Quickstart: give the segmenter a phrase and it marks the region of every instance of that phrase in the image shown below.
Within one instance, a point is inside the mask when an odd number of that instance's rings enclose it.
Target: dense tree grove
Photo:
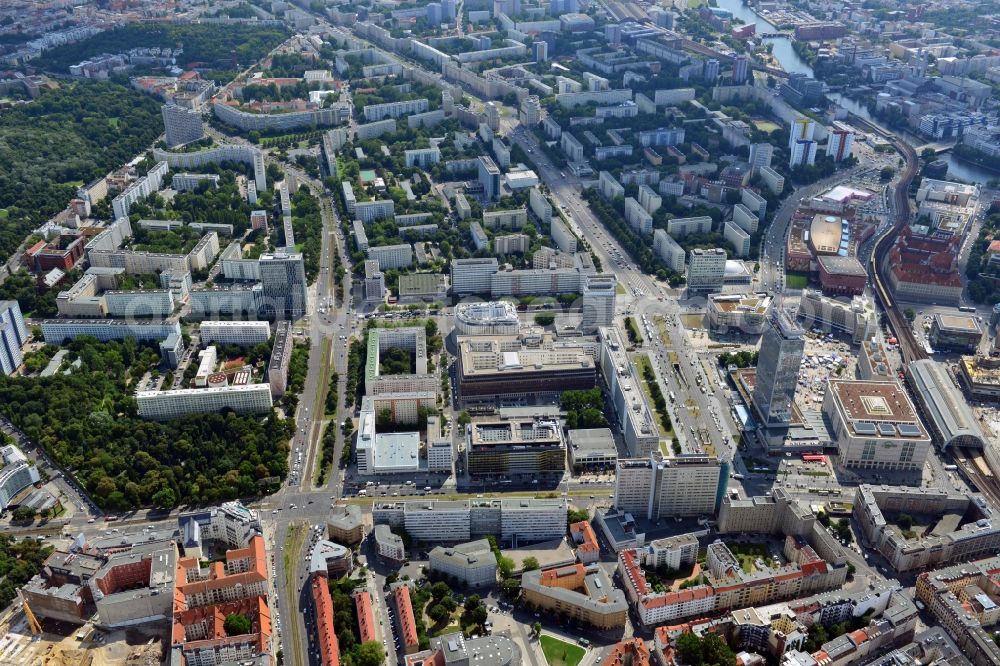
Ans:
[[[135,341],[101,343],[81,337],[68,345],[72,356],[81,360],[81,366],[70,374],[43,378],[0,378],[0,411],[74,475],[105,509],[125,509],[141,506],[215,502],[266,492],[286,474],[288,445],[293,425],[272,415],[264,419],[227,413],[196,415],[161,423],[138,419],[132,391],[127,382],[138,379],[145,367],[153,367],[159,358],[153,347],[136,345]]]
[[[183,47],[183,53],[177,58],[177,65],[186,68],[197,63],[214,71],[207,72],[210,78],[231,79],[240,65],[246,66],[260,58],[286,38],[288,33],[284,28],[271,26],[197,24],[133,23],[72,44],[61,46],[47,51],[33,64],[46,71],[68,73],[69,67],[91,57],[105,53],[120,53],[136,47]],[[236,63],[231,59],[235,53]]]
[[[15,542],[15,536],[8,534],[0,534],[0,608],[6,608],[17,595],[17,590],[30,580],[33,576],[39,572],[44,561],[52,551],[52,547],[36,540],[30,538]]]
[[[44,91],[36,101],[5,110],[0,116],[0,209],[6,209],[6,219],[0,227],[0,257],[6,258],[16,249],[30,231],[66,207],[79,184],[88,182],[127,162],[151,145],[162,131],[159,102],[130,88],[110,82],[87,81],[69,84],[61,83],[58,89]]]

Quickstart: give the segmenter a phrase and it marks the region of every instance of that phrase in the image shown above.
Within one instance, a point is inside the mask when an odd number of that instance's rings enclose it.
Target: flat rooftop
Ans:
[[[856,257],[846,256],[818,256],[817,261],[826,273],[833,275],[866,276],[867,272],[861,263]]]
[[[981,325],[974,315],[964,314],[938,314],[934,316],[939,330],[972,333],[982,333]]]
[[[834,398],[849,420],[864,422],[906,423],[916,425],[922,435],[923,429],[912,403],[900,384],[894,381],[878,382],[843,380],[830,380],[828,390],[833,391]]]
[[[770,306],[772,300],[771,296],[765,294],[743,295],[713,294],[708,297],[718,310],[726,312],[744,311],[749,313],[760,314],[765,314]]]

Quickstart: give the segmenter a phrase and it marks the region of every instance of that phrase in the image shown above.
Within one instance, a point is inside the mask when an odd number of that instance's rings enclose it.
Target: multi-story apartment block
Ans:
[[[675,218],[668,220],[667,224],[666,231],[673,239],[694,233],[707,233],[711,231],[713,223],[712,218],[708,216],[700,216],[689,218]]]
[[[624,186],[615,179],[613,175],[606,171],[599,172],[598,190],[605,199],[612,201],[619,196],[624,197],[625,190]]]
[[[453,501],[417,501],[376,504],[373,508],[373,520],[375,524],[385,524],[395,527],[404,527],[409,535],[417,541],[454,543],[468,541],[473,537],[481,537],[491,534],[509,543],[533,543],[560,538],[567,532],[566,500],[558,499],[532,499]]]
[[[236,345],[242,347],[251,347],[265,342],[270,338],[271,330],[269,322],[265,321],[203,321],[199,327],[199,336],[201,344],[210,344],[214,342],[226,345]]]
[[[598,337],[601,343],[600,358],[600,368],[603,379],[608,388],[615,413],[615,423],[623,435],[626,447],[631,457],[646,457],[659,448],[659,431],[652,413],[641,391],[632,390],[639,385],[641,380],[629,358],[619,330],[611,326],[598,328]]]
[[[223,409],[230,409],[237,413],[267,413],[273,407],[270,384],[248,384],[215,388],[170,390],[166,391],[142,391],[136,394],[139,417],[155,420],[167,420],[191,414],[218,412]]]
[[[201,112],[172,104],[166,104],[161,107],[161,112],[165,129],[165,140],[169,149],[198,140],[204,137],[204,130]]]
[[[176,580],[175,567],[178,560],[177,546],[172,542],[137,545],[127,551],[111,555],[87,582],[89,595],[94,601],[100,625],[106,629],[119,628],[149,622],[161,622],[171,616]]]
[[[366,224],[376,220],[389,219],[394,216],[394,201],[389,199],[364,202],[356,202],[354,205],[354,215],[361,221]]]
[[[492,276],[498,272],[499,266],[497,258],[484,258],[454,259],[451,264],[451,277],[452,291],[455,295],[486,294],[490,292]]]
[[[274,335],[274,340],[267,370],[267,378],[273,398],[281,397],[287,389],[287,380],[293,345],[291,323],[287,321],[280,321],[275,324]]]
[[[172,170],[193,170],[206,164],[229,162],[238,162],[250,165],[254,172],[254,183],[257,191],[263,192],[267,187],[266,172],[263,155],[260,149],[251,145],[231,143],[233,144],[224,144],[201,151],[174,153],[154,148],[153,155],[155,160],[166,162]]]
[[[677,571],[694,564],[697,560],[699,549],[699,542],[697,537],[693,532],[670,537],[654,540],[637,552],[641,556],[643,565],[650,568],[659,568],[664,567]]]
[[[501,270],[490,277],[490,293],[493,298],[505,296],[550,295],[580,292],[583,275],[580,271],[574,268],[557,268],[553,270],[539,269]]]
[[[369,259],[377,261],[380,270],[386,270],[410,267],[413,263],[413,249],[410,244],[405,243],[395,245],[371,247],[368,248],[367,253]]]
[[[16,300],[0,301],[0,372],[6,375],[11,375],[20,367],[23,361],[23,354],[22,349],[29,336],[19,304]]]
[[[685,253],[683,249],[667,232],[662,229],[655,229],[653,236],[653,249],[667,267],[671,270],[679,273],[684,271],[685,267]]]
[[[487,200],[491,201],[499,198],[501,193],[500,177],[501,173],[499,168],[489,156],[481,155],[478,159],[478,179],[483,188]]]
[[[12,444],[0,448],[0,459],[4,465],[0,469],[0,510],[5,510],[9,505],[11,500],[19,494],[24,489],[40,480],[40,476],[36,467],[30,464],[22,451]]]
[[[436,148],[432,148],[404,150],[405,165],[409,167],[414,167],[425,168],[440,161],[441,157],[440,149]]]
[[[149,170],[147,174],[130,185],[112,201],[112,207],[115,219],[127,217],[131,205],[148,197],[159,190],[162,186],[162,180],[169,168],[167,162],[159,161]]]
[[[981,495],[950,493],[932,488],[912,488],[901,486],[872,486],[864,484],[858,487],[854,500],[854,515],[867,541],[872,544],[896,571],[913,571],[994,554],[1000,547],[1000,525],[996,524],[996,512]],[[915,539],[907,539],[896,525],[886,519],[901,513],[920,514],[939,518],[934,529]]]
[[[664,457],[654,452],[648,458],[619,460],[617,464],[614,497],[614,507],[618,510],[645,516],[651,520],[658,520],[662,517],[680,517],[705,516],[714,514],[723,494],[728,478],[724,468],[715,457],[702,454],[688,454],[670,457]]]
[[[516,209],[494,210],[488,210],[483,212],[483,227],[491,229],[521,229],[527,222],[527,208],[518,208]]]
[[[72,340],[82,336],[92,336],[100,341],[123,340],[127,337],[132,337],[139,341],[161,341],[173,334],[182,335],[179,322],[168,323],[159,321],[141,322],[77,320],[42,320],[40,324],[45,342],[49,344],[62,344],[67,340]]]
[[[244,131],[285,131],[308,127],[336,125],[347,122],[350,118],[353,108],[349,102],[334,102],[331,107],[309,109],[301,111],[292,111],[284,113],[253,113],[245,111],[223,101],[216,101],[213,106],[214,113],[220,121]]]
[[[779,195],[783,192],[785,184],[785,180],[783,176],[769,166],[760,168],[759,172],[764,183],[771,192]]]
[[[742,228],[731,220],[724,222],[723,234],[725,239],[733,245],[735,256],[739,258],[748,256],[750,251],[751,239],[749,234]]]
[[[523,597],[526,603],[541,610],[562,614],[600,630],[610,630],[624,626],[628,608],[624,593],[614,585],[604,570],[598,565],[575,564],[552,569],[528,571],[523,574],[521,584]]]
[[[625,208],[624,216],[626,221],[633,230],[643,235],[647,235],[652,233],[652,217],[640,203],[635,199],[631,197],[626,197],[624,204]]]
[[[560,147],[570,162],[582,162],[584,158],[584,147],[574,135],[568,132],[562,132],[560,140]]]
[[[664,127],[653,130],[643,131],[639,133],[640,144],[645,147],[656,146],[676,146],[684,143],[685,137],[685,130],[682,128],[668,128]]]
[[[1000,571],[1000,557],[985,559],[921,573],[917,576],[915,597],[926,606],[974,666],[991,666],[1000,662],[1000,649],[984,627],[996,624],[997,606],[983,590],[996,591],[996,576]]]
[[[571,254],[577,251],[578,243],[577,238],[561,219],[551,219],[550,234],[553,240],[560,251]],[[549,209],[551,215],[551,207]]]
[[[512,254],[524,254],[530,249],[531,241],[530,237],[525,234],[508,234],[510,235],[496,236],[493,240],[493,249],[495,254],[500,256]]]
[[[740,228],[748,234],[752,234],[756,233],[759,225],[759,215],[742,203],[737,203],[733,209],[732,221]],[[753,193],[749,190],[742,190],[748,192]],[[763,205],[766,207],[766,200]]]

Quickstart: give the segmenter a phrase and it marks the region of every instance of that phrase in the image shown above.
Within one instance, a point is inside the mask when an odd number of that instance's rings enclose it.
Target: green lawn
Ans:
[[[809,280],[809,276],[806,274],[786,272],[785,277],[785,282],[786,288],[793,289],[804,289],[808,286]]]
[[[7,219],[9,215],[9,213],[7,209],[0,209],[0,219]]]
[[[616,293],[622,295],[626,294],[627,293],[625,287],[620,283],[616,283]]]
[[[539,641],[549,666],[577,666],[584,656],[586,651],[581,647],[547,635],[540,636]]]

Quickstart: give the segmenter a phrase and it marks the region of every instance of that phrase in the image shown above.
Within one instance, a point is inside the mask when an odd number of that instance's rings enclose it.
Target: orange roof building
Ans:
[[[189,609],[175,614],[172,630],[172,648],[180,654],[179,665],[215,663],[248,659],[270,652],[272,634],[270,612],[263,596],[250,599]],[[225,630],[225,619],[232,614],[239,614],[248,618],[251,623],[251,633],[229,636]]]
[[[576,554],[579,561],[584,564],[589,564],[597,561],[600,556],[600,547],[593,529],[588,521],[581,521],[570,525],[570,531],[574,541],[577,545]]]
[[[622,641],[614,645],[602,662],[602,666],[650,666],[650,652],[644,641],[639,638],[633,638],[628,640]]]
[[[255,596],[265,596],[268,591],[268,582],[264,538],[257,534],[246,548],[227,550],[225,562],[212,562],[207,569],[201,569],[197,558],[187,557],[178,560],[175,581],[174,610],[178,611],[218,603],[234,601]]]
[[[265,543],[262,536],[256,534],[247,547],[227,551],[225,561],[217,561],[202,569],[197,558],[181,558],[176,563],[173,606],[172,644],[177,666],[195,665],[252,659],[271,652],[271,617],[267,604],[268,584]],[[242,614],[251,621],[252,629],[248,634],[229,636],[224,629],[225,618],[232,614]],[[274,663],[269,656],[268,663]]]
[[[372,641],[381,642],[376,629],[371,596],[367,589],[361,589],[354,592],[354,598],[359,626],[360,643]]]
[[[329,581],[325,576],[313,574],[311,581],[311,590],[315,608],[315,617],[317,633],[317,641],[322,666],[339,666],[339,643],[335,632],[333,603],[329,588]]]
[[[411,600],[409,587],[405,585],[398,585],[393,592],[398,615],[398,625],[400,641],[406,654],[411,654],[417,651],[419,647],[419,642]]]

